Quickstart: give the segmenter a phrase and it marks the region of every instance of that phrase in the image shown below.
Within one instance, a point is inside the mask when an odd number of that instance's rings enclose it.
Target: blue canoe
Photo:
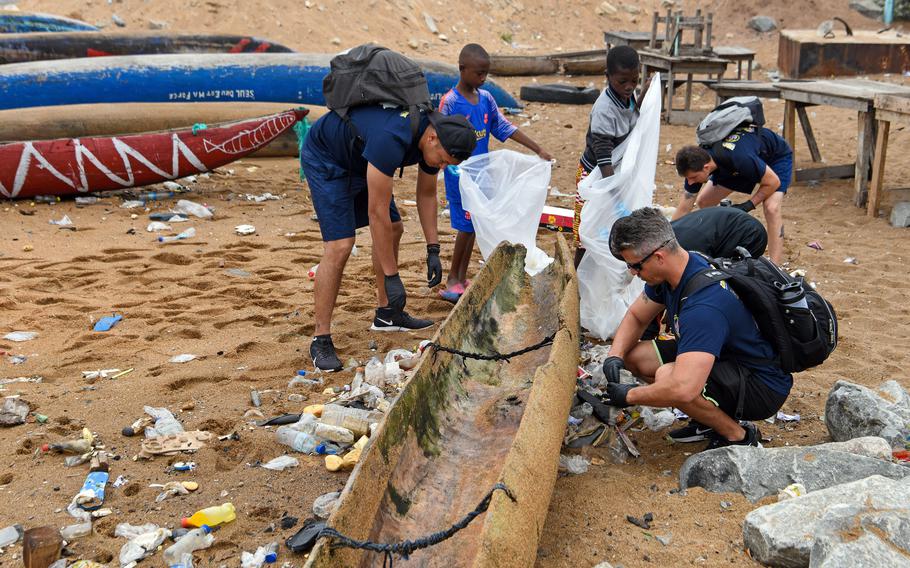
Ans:
[[[60,16],[37,13],[9,12],[0,12],[0,33],[60,32],[91,31],[98,31],[97,27],[81,21]]]
[[[79,104],[157,102],[279,102],[296,104],[323,105],[322,82],[329,69],[330,54],[282,53],[267,54],[182,54],[123,56],[19,63],[0,66],[0,109]],[[417,60],[425,72],[434,106],[457,81],[459,74],[456,66],[427,60]],[[518,108],[522,106],[515,98],[493,82],[487,82],[484,88],[488,89],[501,107]]]

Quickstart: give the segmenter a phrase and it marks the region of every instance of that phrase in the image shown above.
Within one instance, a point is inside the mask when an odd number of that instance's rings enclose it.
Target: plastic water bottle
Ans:
[[[207,525],[203,525],[202,527],[191,530],[174,544],[166,549],[162,555],[168,567],[173,565],[182,564],[183,555],[192,553],[193,551],[210,547],[214,541],[214,537],[211,533],[211,528]]]
[[[314,279],[316,276],[319,266],[319,264],[317,264],[312,267],[311,267],[307,273],[307,274],[310,279]]]
[[[376,357],[372,357],[365,367],[364,376],[365,380],[370,384],[374,385],[381,388],[385,385],[386,378],[385,373],[385,365]]]
[[[60,197],[51,195],[39,195],[33,197],[32,200],[38,203],[55,203],[60,202]]]
[[[209,507],[196,512],[190,517],[181,520],[181,526],[185,528],[194,527],[202,527],[205,525],[211,527],[230,522],[236,519],[235,506],[231,503],[225,503],[219,506]]]
[[[356,436],[369,435],[370,425],[381,420],[381,413],[374,413],[370,411],[331,404],[328,404],[323,407],[323,412],[320,420],[323,425],[332,425],[343,428],[350,431]]]
[[[784,308],[784,316],[788,325],[793,329],[793,334],[799,341],[808,342],[815,338],[816,330],[815,318],[809,308],[801,282],[797,281],[784,285],[777,285],[780,303]]]
[[[195,236],[196,234],[195,228],[191,227],[174,236],[159,236],[158,239],[159,242],[164,243],[187,239]]]
[[[181,424],[168,409],[145,406],[144,411],[154,419],[154,427],[146,428],[145,433],[147,438],[183,433],[184,429]]]
[[[310,454],[316,453],[316,448],[324,442],[318,439],[310,433],[296,430],[290,425],[278,427],[276,435],[279,442],[299,452]]]
[[[174,208],[175,212],[186,215],[192,215],[201,218],[211,218],[213,215],[212,211],[203,205],[187,200],[179,200]]]

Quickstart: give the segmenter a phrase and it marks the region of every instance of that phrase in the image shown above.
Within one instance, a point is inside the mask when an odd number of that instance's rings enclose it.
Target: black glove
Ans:
[[[606,387],[606,394],[607,400],[604,400],[605,403],[614,407],[623,408],[630,406],[627,400],[627,395],[629,391],[636,387],[636,385],[630,384],[623,384],[616,382],[609,382]]]
[[[731,208],[738,209],[745,212],[750,212],[756,208],[751,200],[747,200],[741,203],[735,204],[730,206]]]
[[[388,307],[397,311],[402,311],[406,304],[406,294],[405,289],[398,273],[390,276],[388,275],[384,276],[384,286],[388,301]]]
[[[624,363],[622,358],[615,356],[610,356],[603,362],[603,372],[606,378],[609,383],[620,383],[620,371],[625,368]]]
[[[442,266],[439,258],[440,246],[439,244],[427,244],[427,277],[428,287],[432,288],[440,284],[442,279]]]

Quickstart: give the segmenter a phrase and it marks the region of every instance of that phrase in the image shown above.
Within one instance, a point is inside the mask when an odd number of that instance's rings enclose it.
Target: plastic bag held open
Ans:
[[[469,158],[458,167],[460,174],[459,186],[465,210],[470,212],[476,235],[476,239],[483,257],[487,259],[499,243],[503,241],[524,245],[527,250],[525,269],[532,276],[544,269],[553,259],[536,246],[536,238],[539,221],[545,202],[551,174],[551,164],[534,155],[529,155],[509,150],[499,150]]]
[[[595,336],[606,340],[614,335],[628,307],[643,290],[643,282],[631,274],[624,263],[614,258],[609,249],[609,235],[615,221],[637,209],[652,204],[655,185],[655,175],[659,141],[661,102],[661,87],[659,75],[654,75],[649,89],[641,105],[640,116],[635,127],[625,141],[616,148],[613,153],[614,175],[604,180],[597,167],[578,185],[581,196],[586,201],[581,214],[580,239],[587,252],[578,269],[581,325]]]

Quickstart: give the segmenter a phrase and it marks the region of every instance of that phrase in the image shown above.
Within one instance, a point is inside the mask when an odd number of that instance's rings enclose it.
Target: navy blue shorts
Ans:
[[[792,154],[767,165],[775,172],[780,181],[780,185],[776,192],[780,192],[786,194],[792,182],[793,166]],[[754,186],[748,189],[731,188],[721,184],[722,186],[735,192],[747,194],[751,195],[754,190]],[[690,193],[686,192],[690,195],[696,195]]]
[[[305,148],[301,154],[301,165],[306,176],[313,204],[318,220],[323,241],[328,242],[354,237],[357,228],[368,226],[369,222],[368,207],[368,191],[365,177],[350,174],[344,169],[329,161],[321,161]],[[390,204],[389,213],[391,223],[400,222],[401,218],[393,198]]]

